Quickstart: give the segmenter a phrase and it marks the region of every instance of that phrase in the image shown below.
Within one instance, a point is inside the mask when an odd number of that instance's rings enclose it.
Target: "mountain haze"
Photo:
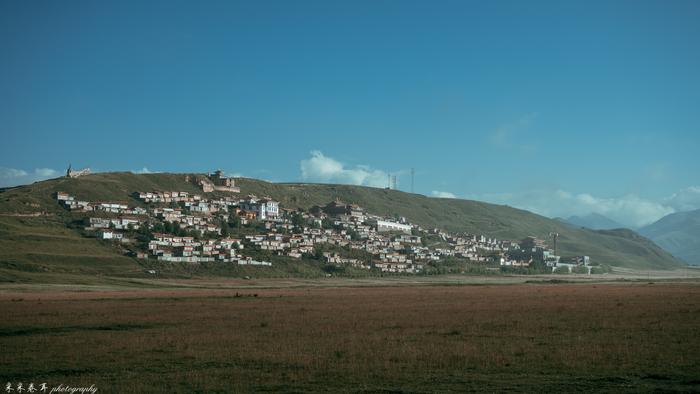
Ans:
[[[624,228],[627,227],[603,215],[596,213],[589,213],[591,214],[580,216],[571,216],[565,219],[559,219],[576,227],[583,227],[595,230]]]
[[[639,233],[649,238],[676,257],[683,260],[688,263],[696,265],[700,264],[700,210],[693,210],[695,211],[672,213],[651,224],[639,229]]]

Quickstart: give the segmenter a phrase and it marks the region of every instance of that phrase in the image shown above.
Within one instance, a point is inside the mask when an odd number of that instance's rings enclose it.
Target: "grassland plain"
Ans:
[[[700,285],[696,283],[642,283],[525,284],[466,286],[283,287],[271,288],[160,290],[155,289],[112,292],[62,291],[0,292],[0,376],[3,382],[31,381],[99,387],[100,392],[432,392],[461,391],[587,392],[591,391],[640,392],[664,391],[697,392],[700,386]]]

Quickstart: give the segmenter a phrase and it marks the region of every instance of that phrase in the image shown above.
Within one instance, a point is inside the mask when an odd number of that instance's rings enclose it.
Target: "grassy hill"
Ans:
[[[657,244],[677,257],[691,264],[700,265],[700,210],[685,212],[679,212],[667,215],[656,222],[641,228],[639,232],[653,240]]]
[[[625,226],[607,217],[597,213],[589,213],[591,214],[580,216],[571,216],[565,219],[563,218],[557,218],[555,219],[569,224],[576,227],[584,227],[597,230],[604,229],[614,229],[625,228]]]
[[[596,262],[617,266],[642,269],[670,269],[680,267],[682,263],[650,241],[630,230],[595,230],[575,228],[561,222],[512,207],[468,200],[436,198],[399,191],[347,185],[307,184],[279,184],[244,178],[237,181],[243,192],[259,195],[269,195],[280,200],[284,206],[307,208],[316,204],[323,204],[337,197],[349,202],[354,202],[368,209],[371,213],[394,216],[404,216],[412,222],[427,228],[439,228],[454,232],[465,232],[506,239],[520,240],[530,234],[546,240],[552,231],[558,233],[558,252],[564,256],[589,255]]]
[[[142,205],[132,194],[139,191],[174,190],[201,193],[198,187],[186,180],[186,174],[158,174],[98,173],[75,179],[60,178],[35,183],[30,185],[0,190],[0,277],[21,279],[26,273],[49,275],[54,271],[72,275],[105,275],[131,277],[143,275],[144,263],[123,255],[123,250],[111,243],[94,239],[82,238],[76,230],[65,227],[75,218],[56,203],[53,193],[63,190],[80,199],[92,201],[124,201],[131,205]],[[393,216],[403,216],[425,228],[439,228],[454,232],[465,232],[515,240],[531,235],[546,239],[551,231],[559,233],[558,251],[565,256],[588,254],[594,262],[630,268],[672,269],[681,266],[680,262],[648,240],[629,230],[599,230],[577,229],[557,221],[511,207],[467,200],[433,198],[399,191],[348,185],[270,183],[253,179],[241,178],[236,180],[243,194],[270,196],[280,201],[284,208],[308,208],[314,205],[322,205],[337,198],[356,203],[368,209],[370,213]],[[238,276],[246,273],[243,269],[199,266],[171,265],[167,269],[171,275],[209,274]],[[270,275],[292,276],[315,272],[313,267],[298,267],[291,261],[266,273]]]

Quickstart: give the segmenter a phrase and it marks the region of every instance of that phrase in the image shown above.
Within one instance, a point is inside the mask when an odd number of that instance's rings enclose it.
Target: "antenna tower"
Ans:
[[[414,181],[415,169],[413,168],[411,168],[411,193],[414,193]]]

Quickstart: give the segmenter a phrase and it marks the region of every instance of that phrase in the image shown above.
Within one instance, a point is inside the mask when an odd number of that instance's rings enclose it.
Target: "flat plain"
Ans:
[[[100,392],[445,392],[449,391],[584,392],[592,391],[647,392],[655,391],[700,392],[700,282],[672,282],[577,283],[453,284],[370,286],[316,286],[267,283],[259,286],[127,289],[27,288],[6,288],[0,291],[0,378],[5,382],[42,382],[99,387]]]

